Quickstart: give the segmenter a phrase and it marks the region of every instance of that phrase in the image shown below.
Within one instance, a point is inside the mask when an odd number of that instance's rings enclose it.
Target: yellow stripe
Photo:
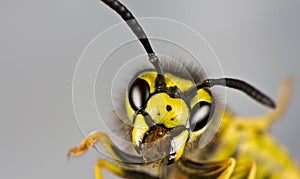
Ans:
[[[206,101],[204,102],[212,103],[212,98],[210,93],[204,89],[199,89],[197,92],[197,94],[192,100],[190,104],[191,108],[196,104],[201,101]]]

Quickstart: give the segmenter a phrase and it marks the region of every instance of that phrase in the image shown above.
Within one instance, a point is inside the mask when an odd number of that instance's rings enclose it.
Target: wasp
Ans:
[[[148,61],[153,65],[153,69],[144,69],[137,73],[130,82],[124,96],[125,100],[124,104],[126,113],[125,117],[127,122],[121,122],[137,154],[129,153],[120,149],[110,138],[106,133],[99,131],[92,132],[85,137],[80,145],[69,149],[68,156],[77,156],[87,151],[90,146],[95,146],[98,142],[102,143],[112,159],[98,159],[95,164],[94,173],[96,179],[102,178],[101,169],[105,169],[121,177],[128,178],[220,178],[224,179],[233,178],[300,178],[297,165],[289,156],[286,150],[279,144],[275,140],[268,131],[270,125],[282,112],[287,102],[291,81],[286,79],[277,101],[279,105],[275,110],[275,102],[270,98],[251,85],[244,81],[232,78],[223,78],[213,79],[204,77],[199,66],[191,65],[182,63],[182,65],[189,73],[188,75],[181,73],[179,69],[161,61],[154,51],[145,32],[131,12],[117,0],[101,0],[122,17],[142,45],[148,55]],[[222,112],[218,111],[220,104],[211,90],[214,86],[222,86],[238,90],[243,92],[256,101],[272,109],[267,114],[253,118],[249,117],[241,117],[234,114],[227,108]],[[214,120],[221,120],[221,126],[210,142],[203,149],[199,142],[207,130],[211,129]]]

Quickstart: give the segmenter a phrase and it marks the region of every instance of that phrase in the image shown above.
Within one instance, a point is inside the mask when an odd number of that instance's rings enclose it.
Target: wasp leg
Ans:
[[[123,175],[125,174],[124,170],[120,167],[109,161],[103,159],[99,159],[95,164],[94,169],[94,173],[95,179],[102,179],[102,177],[101,173],[100,168],[104,168],[115,174],[116,174],[122,177],[126,177]]]
[[[126,153],[122,151],[115,145],[113,143],[107,134],[99,131],[95,131],[87,135],[87,137],[83,139],[80,145],[71,148],[68,153],[68,157],[73,156],[77,156],[87,151],[90,146],[94,147],[97,142],[101,142],[110,155],[115,161],[117,164],[107,160],[100,159],[96,162],[94,170],[95,176],[96,179],[102,178],[100,170],[102,168],[106,169],[111,172],[122,177],[129,178],[157,178],[149,174],[140,170],[140,166],[146,167],[153,166],[153,164],[146,164],[142,156],[136,156]]]
[[[289,77],[285,77],[282,81],[277,96],[276,105],[277,105],[276,109],[272,110],[271,110],[265,114],[259,116],[251,117],[239,116],[235,116],[236,119],[242,121],[247,121],[248,125],[255,125],[257,129],[265,130],[269,129],[269,126],[277,119],[282,115],[286,108],[288,104],[291,95],[292,87],[292,79]]]
[[[141,178],[146,179],[153,179],[158,178],[158,177],[151,175],[142,171],[140,171],[135,167],[129,164],[118,162],[118,164],[116,164],[107,160],[103,159],[99,159],[96,163],[94,167],[94,169],[95,179],[102,179],[101,171],[100,169],[102,168],[107,170],[119,176],[124,178],[139,179]]]
[[[100,141],[104,143],[109,143],[111,142],[108,137],[107,134],[97,131],[94,131],[89,134],[84,138],[79,146],[75,146],[69,149],[68,153],[67,154],[68,157],[73,156],[77,156],[87,151],[90,145],[92,145],[94,147],[96,143]]]
[[[237,162],[237,164],[236,168],[235,168],[233,173],[231,179],[255,179],[256,175],[256,163],[254,162],[243,163]]]
[[[114,160],[119,161],[126,163],[138,164],[142,164],[146,163],[143,158],[144,157],[132,155],[124,152],[117,147],[111,140],[107,134],[99,131],[95,131],[90,133],[87,137],[83,139],[80,145],[70,148],[68,153],[67,155],[68,157],[73,156],[77,156],[87,151],[90,145],[94,147],[97,142],[101,142],[104,146],[107,151]]]
[[[181,159],[177,162],[181,163],[179,164],[181,172],[186,174],[189,178],[196,178],[194,177],[201,178],[212,178],[225,179],[229,179],[233,172],[236,165],[236,162],[234,158],[229,158],[227,159],[222,161],[214,162],[201,163],[192,161],[187,159]],[[177,177],[172,175],[175,175],[171,173],[169,175],[173,176],[169,178],[177,178]]]

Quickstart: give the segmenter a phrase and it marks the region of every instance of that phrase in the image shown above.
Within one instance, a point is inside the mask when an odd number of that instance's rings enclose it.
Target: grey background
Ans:
[[[97,1],[63,0],[46,1],[42,0],[16,1],[9,1],[1,0],[0,5],[0,20],[1,24],[0,43],[0,76],[1,82],[0,105],[1,109],[0,142],[0,178],[93,178],[93,166],[98,154],[92,150],[81,157],[67,160],[66,153],[69,147],[79,143],[83,137],[75,121],[72,106],[72,78],[75,66],[81,53],[90,40],[106,28],[121,21],[117,15],[101,3]],[[300,58],[300,1],[294,0],[281,1],[277,0],[257,1],[250,0],[244,1],[232,0],[223,2],[192,1],[188,3],[181,1],[126,1],[125,3],[137,17],[163,17],[177,20],[190,26],[200,33],[206,38],[217,54],[221,62],[225,75],[245,79],[274,97],[279,83],[283,76],[290,74],[294,80],[292,99],[284,116],[272,126],[272,132],[277,139],[288,147],[295,160],[300,161],[300,146],[297,138],[300,134],[299,108],[300,98],[298,93],[300,89],[300,76],[298,59]],[[228,102],[231,108],[239,114],[256,114],[266,110],[239,93],[229,93]]]

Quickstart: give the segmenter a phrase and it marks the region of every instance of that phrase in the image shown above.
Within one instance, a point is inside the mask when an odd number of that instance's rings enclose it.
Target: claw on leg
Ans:
[[[75,146],[69,149],[68,154],[67,152],[67,157],[73,156],[77,156],[87,151],[90,145],[95,146],[95,145],[97,142],[102,140],[102,139],[106,134],[99,131],[95,131],[91,133],[85,138],[84,138],[79,146]]]
[[[145,162],[141,156],[135,156],[127,153],[119,149],[111,140],[107,134],[99,131],[94,131],[89,134],[84,138],[79,146],[77,146],[70,148],[68,153],[67,155],[68,157],[73,156],[77,156],[87,151],[89,147],[90,146],[95,147],[95,143],[101,142],[110,156],[111,157],[115,160],[120,161],[125,161],[134,163],[139,164],[137,163],[141,164],[145,163]]]
[[[80,146],[75,146],[70,148],[67,154],[68,159],[71,156],[77,156],[83,153],[88,150],[90,144],[88,140],[84,139],[81,143]]]

